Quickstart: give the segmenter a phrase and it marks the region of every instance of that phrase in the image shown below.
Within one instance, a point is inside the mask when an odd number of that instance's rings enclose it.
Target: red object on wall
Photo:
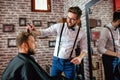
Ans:
[[[114,4],[113,7],[114,5],[114,11],[119,10],[120,10],[120,0],[113,0]]]
[[[98,40],[100,36],[100,31],[93,31],[92,34],[92,40]]]

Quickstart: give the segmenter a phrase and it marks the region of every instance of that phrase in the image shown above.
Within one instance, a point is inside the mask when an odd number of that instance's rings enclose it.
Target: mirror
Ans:
[[[89,64],[89,68],[90,80],[104,80],[104,71],[102,61],[101,55],[102,56],[98,51],[97,48],[100,35],[100,33],[102,29],[102,27],[106,24],[107,24],[112,21],[112,14],[114,9],[113,6],[109,6],[109,5],[113,5],[113,0],[92,0],[87,4],[86,5],[86,23],[87,29],[88,45],[88,50]]]
[[[33,12],[50,12],[51,10],[51,4],[50,0],[31,0],[31,8]]]
[[[105,2],[104,1],[100,1],[98,2],[89,8],[89,22],[90,34],[91,38],[90,36],[91,51],[91,58],[92,62],[91,60],[92,65],[91,63],[92,69],[92,78],[95,80],[103,80],[103,74],[104,74],[102,70],[103,70],[102,64],[102,60],[101,55],[97,50],[98,42],[100,36],[100,32],[102,27],[101,19],[102,21],[101,16],[104,16],[104,14],[101,14],[101,9],[97,9],[100,8],[101,3]]]
[[[101,0],[93,0],[91,1],[85,5],[86,21],[86,25],[87,33],[87,37],[88,41],[87,39],[88,47],[88,59],[89,65],[89,69],[88,73],[89,73],[90,80],[93,80],[93,73],[92,66],[93,68],[92,63],[92,54],[91,41],[91,33],[90,26],[94,24],[88,25],[90,24],[90,20],[89,16],[91,16],[88,14],[92,13],[91,9],[89,8],[94,5]],[[92,20],[91,20],[92,22],[94,21]]]

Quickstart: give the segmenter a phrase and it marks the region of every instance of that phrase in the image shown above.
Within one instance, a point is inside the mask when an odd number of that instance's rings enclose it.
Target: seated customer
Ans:
[[[38,64],[39,63],[36,63],[34,59],[31,55],[34,55],[35,53],[35,51],[34,51],[36,47],[35,39],[33,35],[30,33],[26,32],[22,32],[17,36],[16,41],[16,43],[18,47],[19,52],[18,55],[17,55],[12,59],[3,73],[2,78],[2,80],[51,80],[49,76]]]

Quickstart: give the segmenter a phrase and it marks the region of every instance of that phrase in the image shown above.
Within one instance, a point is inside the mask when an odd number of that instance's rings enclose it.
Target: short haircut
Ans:
[[[120,10],[118,10],[114,12],[113,15],[113,21],[118,21],[116,20],[120,19]]]
[[[22,43],[27,42],[29,40],[29,36],[33,36],[33,34],[31,33],[26,32],[23,32],[19,33],[19,34],[16,39],[16,44],[18,47],[22,45]]]
[[[82,14],[82,10],[77,6],[73,7],[70,7],[68,10],[68,12],[73,12],[71,13],[77,14],[77,19],[79,19],[80,18]]]

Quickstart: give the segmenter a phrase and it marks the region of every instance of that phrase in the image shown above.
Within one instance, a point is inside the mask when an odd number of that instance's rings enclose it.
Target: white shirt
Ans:
[[[70,29],[68,29],[67,24],[68,23],[65,23],[61,38],[60,47],[58,57],[57,55],[59,40],[61,31],[63,24],[64,23],[59,23],[54,25],[53,25],[50,27],[46,29],[41,30],[41,36],[48,36],[54,34],[57,36],[56,39],[56,43],[54,53],[53,55],[60,58],[64,59],[68,59],[70,56],[72,49],[72,48],[74,44],[75,39],[78,31],[78,26],[75,26],[75,31],[74,31]],[[75,49],[78,42],[79,42],[81,51],[83,51],[87,53],[87,39],[86,32],[84,30],[80,29],[80,31],[78,37],[76,41],[76,44],[71,57],[75,57],[76,56],[75,53]]]
[[[103,54],[108,50],[114,51],[113,41],[110,31],[106,28],[103,28],[103,30],[101,32],[99,41],[98,46],[98,50]],[[116,29],[115,31],[115,29],[110,22],[108,25],[107,23],[107,27],[109,27],[111,30],[114,38],[116,51],[117,52],[119,53],[120,51],[120,36],[119,29]]]

